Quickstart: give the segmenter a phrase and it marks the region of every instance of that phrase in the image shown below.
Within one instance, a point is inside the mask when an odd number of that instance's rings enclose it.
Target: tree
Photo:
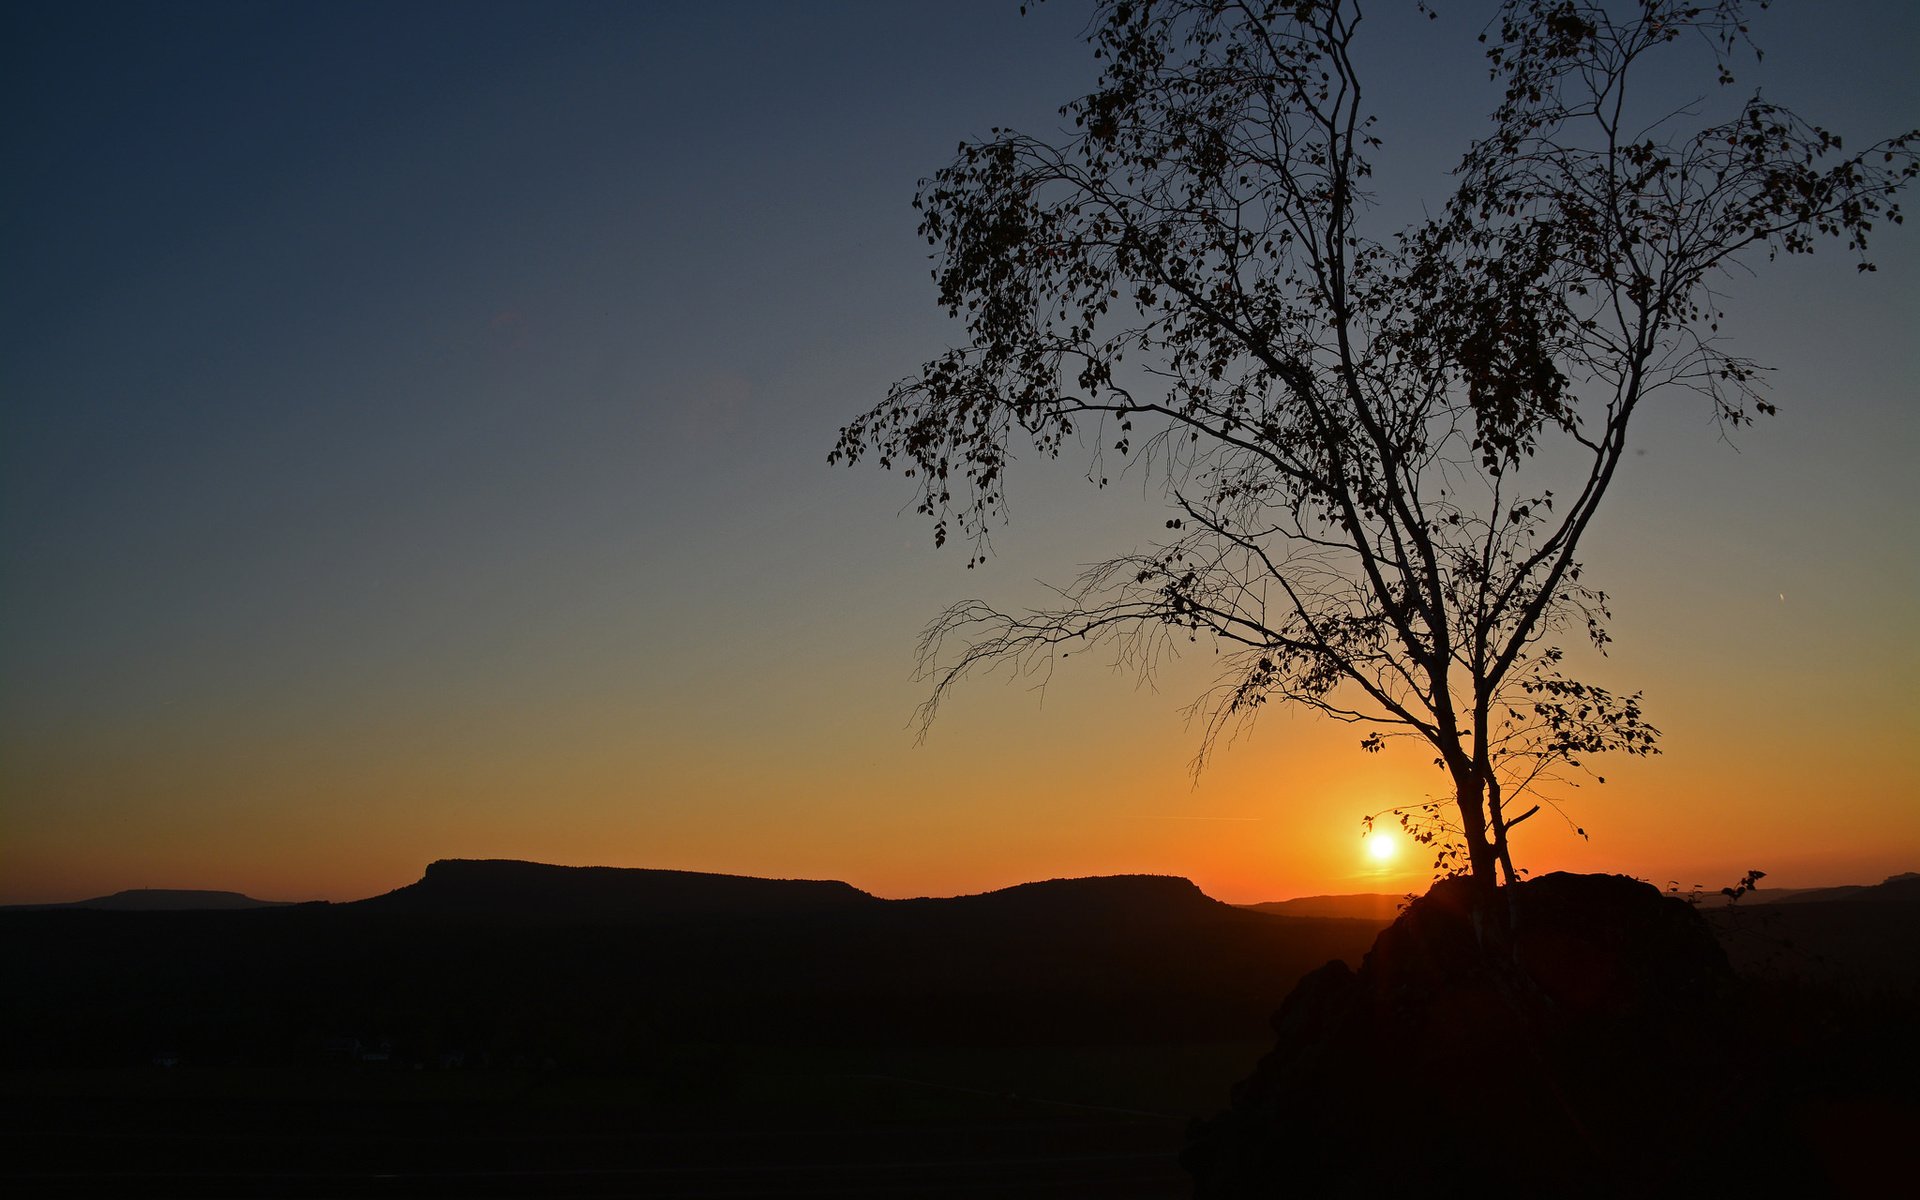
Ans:
[[[1515,875],[1509,841],[1539,786],[1603,753],[1654,754],[1658,735],[1639,702],[1572,677],[1566,636],[1606,648],[1607,597],[1585,580],[1576,553],[1615,477],[1635,417],[1656,394],[1692,392],[1730,427],[1770,412],[1753,364],[1723,341],[1719,291],[1731,272],[1835,238],[1862,259],[1875,221],[1901,219],[1895,196],[1917,172],[1914,132],[1859,150],[1758,95],[1657,106],[1648,69],[1692,56],[1730,86],[1734,61],[1752,50],[1742,0],[1506,0],[1480,39],[1504,97],[1456,168],[1454,191],[1439,214],[1384,239],[1370,232],[1369,155],[1380,146],[1362,97],[1356,0],[1104,0],[1087,36],[1102,67],[1096,91],[1061,110],[1078,131],[1058,143],[998,129],[922,184],[914,203],[936,254],[940,304],[965,323],[968,344],[934,359],[842,430],[830,462],[875,458],[913,478],[939,544],[957,531],[984,562],[1010,464],[1024,444],[1051,458],[1087,443],[1101,485],[1109,455],[1138,462],[1166,487],[1166,538],[1086,570],[1052,609],[1010,614],[973,600],[942,613],[921,642],[930,720],[945,692],[975,668],[1046,661],[1072,643],[1108,643],[1139,664],[1189,639],[1225,650],[1223,685],[1203,701],[1207,736],[1278,701],[1364,727],[1367,751],[1401,734],[1427,742],[1451,785],[1452,825],[1483,895]]]

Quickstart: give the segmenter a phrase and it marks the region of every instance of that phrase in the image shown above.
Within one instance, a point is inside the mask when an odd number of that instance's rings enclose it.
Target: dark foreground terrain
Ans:
[[[185,1067],[161,1079],[123,1072],[36,1074],[18,1079],[5,1141],[9,1195],[277,1196],[643,1196],[1182,1195],[1187,1187],[1175,1160],[1186,1127],[1183,1116],[1023,1096],[1009,1085],[1090,1068],[1095,1081],[1074,1080],[1059,1094],[1100,1094],[1100,1073],[1174,1081],[1182,1074],[1227,1077],[1259,1049],[1241,1045],[1228,1052],[1187,1049],[1176,1063],[1133,1048],[1042,1054],[1037,1062],[1008,1055],[871,1055],[832,1050],[767,1054],[763,1066],[734,1073],[728,1095],[666,1095],[647,1077],[499,1069],[414,1077],[338,1071],[247,1072]]]
[[[1856,1196],[1909,1194],[1914,1184],[1909,1131],[1920,1126],[1914,1083],[1920,1059],[1914,1016],[1920,995],[1920,910],[1911,881],[1866,890],[1852,901],[1706,913],[1626,876],[1551,874],[1501,889],[1491,914],[1464,879],[1439,883],[1379,936],[1357,972],[1335,961],[1301,981],[1275,1015],[1275,1041],[1225,1111],[1196,1128],[1184,1157],[1203,1200],[1283,1196],[1376,1197]]]
[[[1357,967],[1384,921],[1255,913],[1215,903],[1184,880],[1146,877],[1061,881],[948,900],[882,901],[843,884],[484,863],[440,863],[412,886],[363,903],[184,912],[75,909],[0,912],[0,946],[20,970],[0,1001],[0,1183],[9,1195],[442,1196],[1182,1196],[1193,1188],[1178,1160],[1195,1119],[1215,1115],[1275,1043],[1269,1017],[1299,979],[1335,958]],[[1891,884],[1835,899],[1707,912],[1716,932],[1792,1078],[1788,1126],[1812,1148],[1815,1176],[1838,1195],[1874,1180],[1873,1147],[1902,1146],[1915,1123],[1913,1006],[1920,989],[1920,899]],[[1658,1100],[1681,1119],[1716,1093],[1716,1081],[1672,1077]],[[1435,1080],[1388,1098],[1383,1114],[1415,1112],[1447,1086]]]
[[[0,1158],[13,1194],[270,1195],[1184,1195],[1177,1159],[1189,1119],[1212,1109],[1265,1046],[1267,1014],[1299,977],[1333,957],[1360,958],[1377,922],[1264,916],[1214,902],[1184,880],[1150,877],[1058,881],[957,899],[884,901],[837,883],[456,862],[435,864],[420,883],[360,904],[186,912],[71,909],[0,913],[7,958],[34,966],[0,1004],[6,1029]]]

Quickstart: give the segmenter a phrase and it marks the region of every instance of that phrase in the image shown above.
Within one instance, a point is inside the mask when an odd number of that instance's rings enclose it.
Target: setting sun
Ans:
[[[1376,862],[1385,863],[1393,857],[1397,848],[1395,840],[1390,833],[1376,832],[1366,836],[1366,854]]]

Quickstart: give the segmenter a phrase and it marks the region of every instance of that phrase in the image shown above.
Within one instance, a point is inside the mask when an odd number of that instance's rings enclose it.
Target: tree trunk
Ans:
[[[1461,827],[1468,854],[1475,900],[1476,925],[1480,914],[1492,914],[1497,900],[1499,858],[1496,848],[1488,836],[1485,782],[1470,765],[1454,771],[1457,805],[1460,815]]]
[[[1480,780],[1469,771],[1455,777],[1456,801],[1461,820],[1461,827],[1469,856],[1472,877],[1478,882],[1492,883],[1496,877],[1497,862],[1487,833],[1483,786]]]

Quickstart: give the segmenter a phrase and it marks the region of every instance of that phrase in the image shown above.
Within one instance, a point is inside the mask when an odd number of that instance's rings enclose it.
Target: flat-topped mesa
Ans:
[[[512,860],[451,860],[432,862],[418,882],[345,907],[362,911],[537,921],[639,921],[718,917],[780,917],[890,913],[1042,924],[1100,924],[1120,929],[1243,916],[1237,909],[1208,897],[1189,879],[1173,876],[1131,875],[1048,880],[962,897],[883,900],[841,881],[775,879],[659,869],[560,866]]]
[[[680,917],[782,915],[850,909],[879,902],[874,897],[841,881],[768,879],[684,871],[633,868],[560,866],[512,860],[454,860],[430,863],[421,880],[354,906],[387,911],[442,915],[584,919],[667,919]]]

